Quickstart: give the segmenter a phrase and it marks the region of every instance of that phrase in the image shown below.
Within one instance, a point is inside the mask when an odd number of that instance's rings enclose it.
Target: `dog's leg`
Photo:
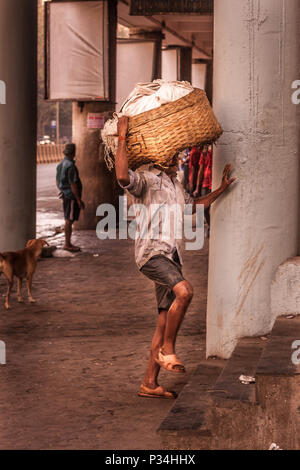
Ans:
[[[28,273],[27,282],[28,296],[29,302],[34,303],[36,302],[34,298],[33,299],[31,290],[32,286],[32,279],[33,275],[31,272],[29,275]]]
[[[7,280],[8,282],[8,287],[5,301],[5,305],[6,309],[10,309],[10,298],[11,290],[13,286],[13,278]]]
[[[18,289],[17,293],[18,297],[18,302],[23,302],[22,295],[22,278],[18,278]]]

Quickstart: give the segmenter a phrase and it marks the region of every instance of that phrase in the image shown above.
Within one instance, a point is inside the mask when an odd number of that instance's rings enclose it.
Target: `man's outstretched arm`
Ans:
[[[229,174],[232,168],[230,164],[227,164],[224,169],[222,181],[220,187],[216,190],[207,195],[203,196],[204,197],[196,198],[194,201],[194,212],[196,209],[196,205],[199,204],[203,204],[205,209],[209,207],[221,194],[225,192],[230,185],[237,179],[235,178],[229,178]]]
[[[130,181],[128,170],[128,162],[126,148],[126,137],[128,129],[128,117],[123,116],[118,119],[118,146],[115,159],[115,165],[116,177],[119,183],[124,187],[129,185]]]

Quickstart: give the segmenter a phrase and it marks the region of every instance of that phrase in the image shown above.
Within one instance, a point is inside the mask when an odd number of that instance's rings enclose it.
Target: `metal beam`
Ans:
[[[203,23],[180,21],[176,23],[171,23],[167,20],[166,24],[175,29],[182,32],[213,32],[213,24],[209,22]]]

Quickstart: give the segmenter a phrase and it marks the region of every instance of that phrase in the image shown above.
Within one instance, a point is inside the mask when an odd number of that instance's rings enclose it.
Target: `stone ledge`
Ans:
[[[251,376],[255,377],[258,364],[266,343],[258,338],[244,338],[239,341],[232,355],[218,379],[212,391],[211,395],[214,399],[225,400],[223,401],[230,400],[248,403],[256,403],[256,398],[255,383],[247,385],[243,384],[238,380],[241,375]]]
[[[222,367],[213,363],[200,363],[189,382],[184,388],[167,416],[158,428],[158,432],[190,432],[197,431],[198,435],[202,435],[206,436],[210,435],[210,431],[207,426],[205,414],[209,398],[209,392],[214,384],[222,369]]]
[[[292,347],[293,341],[300,341],[300,317],[296,317],[293,319],[288,319],[285,317],[279,317],[276,321],[272,331],[272,335],[262,355],[257,371],[257,375],[282,376],[294,376],[300,374],[300,365],[294,364],[292,361],[292,355],[295,351]]]
[[[300,315],[300,257],[296,257],[287,260],[279,266],[271,285],[271,309],[273,317],[275,318],[282,315]]]

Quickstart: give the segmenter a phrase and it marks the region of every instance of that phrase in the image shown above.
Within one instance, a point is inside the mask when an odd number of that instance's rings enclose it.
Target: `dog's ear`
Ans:
[[[28,247],[32,245],[36,240],[32,239],[33,240],[29,240],[26,245],[26,247]]]

